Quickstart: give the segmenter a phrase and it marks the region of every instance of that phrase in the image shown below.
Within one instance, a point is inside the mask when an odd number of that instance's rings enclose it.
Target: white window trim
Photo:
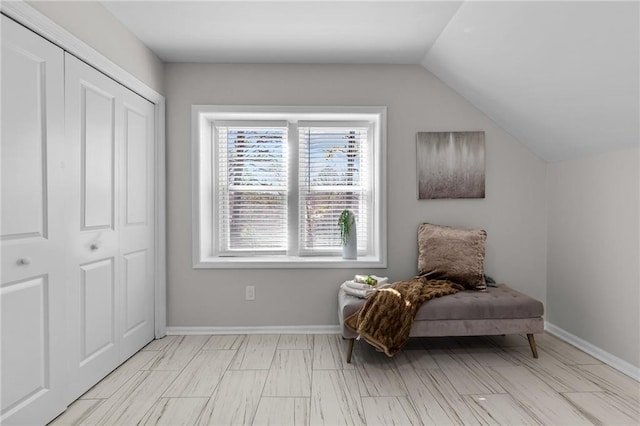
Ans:
[[[192,253],[193,269],[294,268],[387,268],[386,183],[386,107],[374,106],[246,106],[192,105],[191,137],[192,153]],[[373,173],[375,181],[375,189],[372,195],[376,202],[377,207],[374,220],[372,237],[378,253],[368,256],[360,256],[355,260],[346,260],[338,256],[284,256],[218,257],[212,256],[214,201],[212,195],[208,190],[211,180],[213,147],[210,142],[213,136],[211,122],[215,120],[246,120],[248,114],[254,120],[281,120],[292,114],[305,114],[305,121],[313,120],[320,121],[344,120],[346,115],[352,121],[368,120],[375,117],[379,127],[372,150],[374,154]]]

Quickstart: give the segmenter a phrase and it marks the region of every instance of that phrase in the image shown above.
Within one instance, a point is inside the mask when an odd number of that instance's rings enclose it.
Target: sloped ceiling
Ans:
[[[241,1],[107,1],[101,3],[163,60],[170,62],[250,63],[333,63],[420,64],[467,99],[546,161],[557,161],[639,146],[640,136],[640,10],[638,2],[594,2],[370,1]]]
[[[640,137],[639,82],[639,10],[637,2],[498,2],[468,2],[463,4],[422,61],[422,65],[492,118],[501,126],[547,161],[556,161],[638,146]]]

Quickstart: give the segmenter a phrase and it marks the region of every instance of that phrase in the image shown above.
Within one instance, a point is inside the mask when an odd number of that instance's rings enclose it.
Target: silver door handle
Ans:
[[[29,258],[19,258],[16,263],[19,265],[23,266],[24,265],[29,265],[31,263],[31,259]]]
[[[93,251],[97,250],[99,249],[99,245],[96,243],[94,243],[90,245],[90,250]]]

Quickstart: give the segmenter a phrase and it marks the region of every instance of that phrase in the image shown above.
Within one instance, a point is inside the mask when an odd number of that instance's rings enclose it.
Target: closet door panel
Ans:
[[[2,337],[0,375],[1,399],[0,424],[44,424],[65,409],[66,403],[63,389],[66,377],[65,268],[66,239],[64,225],[65,207],[68,203],[66,188],[64,128],[63,54],[62,50],[2,15],[1,123],[2,219],[0,227],[2,281],[0,287],[1,332]]]
[[[115,99],[113,95],[99,90],[83,82],[81,86],[81,121],[82,178],[82,230],[113,229],[114,207],[114,186],[115,114]]]
[[[68,268],[70,272],[68,299],[70,358],[71,362],[69,397],[75,399],[119,365],[119,336],[121,309],[119,301],[121,297],[118,279],[120,275],[118,234],[115,213],[119,208],[117,195],[118,171],[116,159],[119,155],[117,129],[122,125],[118,114],[120,85],[69,54],[65,54],[65,105],[66,141],[73,153],[69,161],[72,180],[70,186],[71,198],[69,220],[69,231],[70,247],[68,259]]]
[[[126,89],[123,93],[123,110],[122,179],[122,194],[120,238],[120,248],[122,267],[124,323],[121,333],[121,360],[126,359],[154,338],[154,206],[154,177],[153,173],[154,145],[154,109],[151,103]]]
[[[114,265],[113,259],[106,259],[79,266],[81,270],[80,291],[81,295],[80,300],[81,322],[80,345],[82,353],[80,361],[81,365],[91,361],[94,357],[99,357],[103,351],[107,351],[115,346],[115,288]]]
[[[47,80],[46,60],[12,45],[3,49],[2,84],[3,107],[2,114],[2,140],[13,141],[20,140],[22,144],[8,143],[2,145],[2,198],[3,212],[1,226],[3,239],[27,237],[44,237],[46,225],[46,198],[47,194],[46,153],[46,86],[40,83]],[[27,84],[14,84],[17,82],[26,82]],[[19,180],[14,179],[19,176]]]
[[[2,292],[2,351],[3,365],[2,380],[9,385],[3,387],[3,409],[18,406],[34,396],[38,396],[48,388],[50,384],[48,349],[51,338],[49,319],[47,312],[49,286],[47,275],[27,278],[19,281],[3,285]],[[19,318],[21,322],[18,326],[9,324]],[[25,366],[22,368],[13,368],[9,366]]]
[[[123,254],[124,264],[124,278],[123,282],[124,286],[124,311],[125,317],[123,335],[124,339],[135,332],[139,328],[144,326],[148,321],[146,309],[139,309],[145,306],[148,295],[146,291],[147,269],[147,249],[133,252]]]
[[[125,146],[124,150],[126,167],[124,180],[125,184],[126,199],[125,218],[125,226],[140,225],[146,225],[148,209],[148,198],[147,189],[148,183],[147,175],[149,171],[147,161],[149,148],[147,143],[148,133],[148,117],[139,112],[134,110],[129,107],[125,107]]]

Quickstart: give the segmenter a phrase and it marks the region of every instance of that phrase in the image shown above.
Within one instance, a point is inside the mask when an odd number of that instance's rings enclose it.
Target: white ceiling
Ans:
[[[472,103],[545,160],[556,161],[638,146],[640,137],[640,113],[639,98],[640,14],[638,2],[591,2],[373,1],[235,1],[103,1],[103,5],[165,62],[255,63],[364,63],[421,64]]]
[[[311,1],[109,1],[102,4],[165,62],[251,63],[419,63],[462,2],[445,2]]]

